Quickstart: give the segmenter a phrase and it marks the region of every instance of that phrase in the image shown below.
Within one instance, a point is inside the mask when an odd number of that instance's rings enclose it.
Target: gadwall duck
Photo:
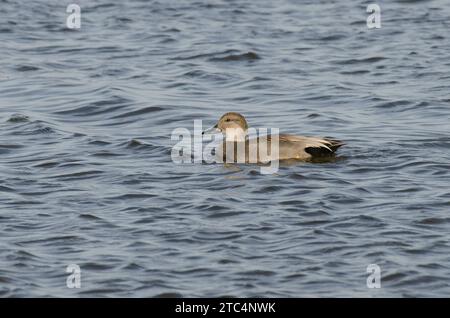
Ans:
[[[228,112],[221,117],[215,126],[203,132],[203,134],[220,133],[225,137],[225,141],[217,148],[219,156],[226,160],[227,149],[234,148],[232,153],[233,157],[232,162],[238,162],[239,154],[245,148],[245,162],[254,162],[249,158],[256,158],[256,162],[267,162],[273,160],[287,160],[291,159],[302,160],[307,160],[330,157],[334,156],[336,150],[345,143],[328,137],[310,137],[286,134],[259,136],[255,138],[248,138],[248,132],[249,128],[246,120],[243,115],[235,112]],[[272,154],[271,142],[278,140],[278,150]],[[264,144],[269,153],[260,153],[260,145]],[[253,152],[257,157],[251,157]],[[244,148],[239,148],[240,144]]]

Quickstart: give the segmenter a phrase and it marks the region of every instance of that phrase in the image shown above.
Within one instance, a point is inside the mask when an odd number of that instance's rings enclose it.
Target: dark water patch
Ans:
[[[21,123],[30,122],[30,118],[28,116],[20,114],[13,114],[8,120],[8,122],[13,123]]]
[[[23,200],[19,200],[15,201],[11,200],[12,201],[7,202],[8,205],[18,207],[16,208],[20,208],[23,206],[35,206],[33,205],[39,206],[44,204],[44,202],[35,200],[27,200],[29,201]],[[17,226],[18,229],[23,229],[26,227]]]
[[[9,278],[4,276],[0,276],[0,284],[10,284],[14,282],[13,280]],[[1,289],[0,292],[1,294]]]
[[[238,238],[242,237],[242,234],[237,233],[233,232],[218,232],[220,231],[214,232],[208,232],[200,230],[199,232],[195,233],[192,237],[193,240],[208,241],[222,241],[238,239]]]
[[[241,275],[245,277],[253,277],[257,276],[268,277],[276,275],[276,273],[272,271],[264,270],[248,270],[250,271],[246,271],[237,273],[239,275]]]
[[[39,121],[22,121],[17,122],[17,121],[14,123],[24,123],[21,125],[17,125],[19,126],[14,127],[14,129],[8,132],[9,134],[14,135],[20,135],[24,136],[35,135],[45,135],[56,134],[58,133],[56,129],[50,126],[50,124],[45,122]]]
[[[446,269],[446,266],[441,264],[433,263],[429,263],[425,264],[419,264],[418,266],[419,268],[430,269],[435,270]]]
[[[199,205],[196,207],[200,210],[205,211],[215,212],[218,211],[229,210],[224,206],[216,205],[212,204],[214,205],[201,204],[203,205]]]
[[[128,270],[143,270],[146,268],[142,266],[133,262],[131,263],[130,263],[123,267],[123,269]]]
[[[374,85],[395,85],[400,83],[397,81],[376,81],[371,83]]]
[[[170,27],[172,28],[163,28],[164,33],[165,32],[172,33],[180,33],[181,31],[181,30],[175,27]]]
[[[296,222],[291,225],[297,226],[306,227],[315,226],[313,227],[327,224],[331,223],[330,222],[330,220],[310,220],[308,221]]]
[[[86,220],[91,220],[95,221],[98,220],[102,220],[102,219],[94,215],[90,214],[81,214],[80,213],[79,218]]]
[[[81,171],[72,173],[64,174],[60,174],[52,176],[49,178],[58,179],[63,181],[76,180],[83,180],[97,177],[99,175],[104,173],[104,171],[98,170],[84,170],[86,171]]]
[[[413,104],[410,102],[412,101],[402,100],[397,100],[399,101],[394,101],[379,103],[381,104],[376,105],[377,108],[381,108],[385,109],[394,108],[400,106],[405,106]]]
[[[10,254],[8,257],[9,259],[14,261],[17,262],[23,262],[31,260],[37,260],[38,258],[39,257],[34,254],[25,250],[19,249],[14,254]]]
[[[0,186],[0,192],[12,192],[10,193],[16,192],[15,190],[9,187],[5,186]]]
[[[396,282],[401,280],[407,277],[409,275],[406,273],[397,272],[397,273],[388,274],[383,276],[383,281],[388,282]]]
[[[360,20],[357,20],[350,22],[350,25],[363,26],[367,26],[367,22],[364,20],[362,19],[358,19]]]
[[[450,218],[441,218],[431,217],[429,218],[425,218],[421,220],[418,220],[417,223],[423,225],[428,225],[432,226],[433,225],[438,225],[450,223]]]
[[[327,42],[341,40],[347,38],[348,35],[344,34],[331,34],[333,35],[328,35],[320,37],[315,40],[317,40],[321,42]]]
[[[38,239],[22,241],[19,243],[25,245],[40,244],[47,245],[58,244],[76,244],[81,243],[86,241],[82,238],[82,237],[74,235],[62,235],[58,236],[51,236],[45,239]],[[37,257],[28,253],[27,254],[27,255],[31,255],[33,257]]]
[[[300,200],[290,199],[292,200],[283,201],[279,202],[280,205],[291,206],[302,206],[305,202]]]
[[[55,114],[61,115],[82,116],[92,116],[101,115],[109,113],[113,113],[118,110],[122,109],[131,103],[129,99],[115,96],[109,99],[93,102],[88,105],[70,109],[62,111],[55,112]]]
[[[36,71],[40,69],[39,67],[30,65],[21,65],[16,67],[16,71],[21,72],[27,72]]]
[[[351,228],[357,225],[367,228],[380,228],[386,224],[382,221],[374,217],[365,215],[358,215],[360,216],[349,218],[349,219],[331,223],[331,224],[327,226],[330,228],[340,228],[338,229],[347,228]]]
[[[104,150],[103,151],[99,151],[91,154],[92,156],[105,158],[112,157],[117,157],[124,156],[124,154],[121,154],[108,151]]]
[[[239,61],[253,61],[261,59],[261,57],[257,54],[253,52],[246,52],[248,53],[238,54],[230,54],[223,56],[210,58],[209,60],[215,62],[220,62]]]
[[[165,109],[161,107],[151,106],[152,107],[147,107],[134,111],[132,111],[125,113],[112,117],[112,119],[123,118],[131,117],[136,116],[142,116],[150,113],[159,112],[165,110]]]
[[[80,264],[80,267],[84,269],[86,271],[107,271],[111,270],[115,268],[115,266],[103,263],[100,263],[88,262],[86,263]],[[111,289],[110,293],[112,291]]]
[[[53,128],[49,127],[43,127],[38,129],[34,131],[33,130],[33,134],[51,134],[55,132],[55,130]]]
[[[304,180],[306,177],[300,174],[296,173],[292,173],[287,176],[291,179],[296,180]]]
[[[130,149],[144,149],[146,148],[150,149],[154,149],[155,147],[142,141],[135,139],[133,139],[125,143],[120,144],[121,147],[124,147]]]
[[[208,213],[207,218],[215,219],[222,218],[228,218],[241,215],[242,214],[244,214],[244,212],[236,211],[230,211],[228,212],[222,212],[209,214]],[[219,211],[221,210],[220,208]],[[215,211],[217,211],[216,209]]]
[[[239,52],[239,51],[232,49],[228,50],[221,52],[203,53],[199,54],[183,56],[178,56],[172,59],[176,60],[183,61],[199,59],[206,58],[211,58],[218,55],[230,55],[230,54]]]
[[[351,59],[342,60],[334,61],[335,64],[342,65],[347,65],[364,64],[368,64],[375,63],[386,60],[388,59],[385,57],[368,57],[370,58]]]
[[[359,75],[366,74],[370,73],[370,70],[354,70],[352,71],[344,71],[340,72],[341,74],[346,75]]]
[[[206,80],[217,81],[223,81],[230,80],[232,77],[226,74],[218,73],[212,73],[206,72],[202,70],[193,70],[186,73],[182,75],[188,77],[193,78],[197,78]]]
[[[151,153],[153,154],[158,153],[167,157],[165,158],[170,158],[171,152],[171,148],[164,146],[160,146],[145,142],[135,139],[131,139],[131,140],[124,143],[119,144],[119,147],[131,150],[138,152],[147,153]]]
[[[302,212],[302,216],[307,217],[321,217],[328,216],[331,214],[323,210],[315,210],[317,211],[307,212]]]
[[[53,190],[49,191],[40,191],[24,192],[20,192],[21,195],[26,196],[36,197],[39,196],[43,196],[54,193],[53,192]]]
[[[411,275],[410,274],[409,279],[405,278],[397,282],[393,282],[392,286],[399,287],[404,287],[413,285],[416,286],[424,285],[427,286],[434,283],[435,282],[442,282],[443,277],[440,277],[436,275],[421,275],[415,274],[417,275]]]
[[[154,217],[152,216],[153,217],[142,218],[134,222],[136,224],[148,224],[155,223],[156,221]]]
[[[24,147],[23,145],[15,144],[0,144],[0,151],[3,150],[12,150],[19,149]]]
[[[197,276],[210,276],[215,272],[212,269],[204,267],[198,267],[200,268],[185,269],[178,271],[171,271],[175,274],[193,274]]]
[[[107,141],[101,140],[90,140],[89,143],[90,145],[97,146],[107,146],[111,144],[112,143]]]
[[[122,195],[119,196],[107,198],[110,200],[117,200],[121,201],[134,200],[147,199],[156,197],[158,196],[154,194],[144,193],[131,193]]]
[[[258,192],[263,193],[274,193],[280,191],[284,189],[284,187],[280,186],[266,186],[258,190]]]

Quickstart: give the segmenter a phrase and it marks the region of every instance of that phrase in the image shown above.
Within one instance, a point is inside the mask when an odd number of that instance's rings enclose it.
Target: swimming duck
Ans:
[[[341,141],[326,137],[310,137],[286,134],[260,136],[253,138],[248,138],[248,125],[244,116],[236,112],[228,112],[221,117],[215,126],[203,132],[202,134],[209,134],[215,132],[223,134],[225,141],[218,147],[219,155],[225,159],[227,154],[227,149],[234,148],[232,162],[237,162],[239,154],[242,156],[245,148],[245,162],[253,162],[251,159],[252,154],[256,154],[255,161],[259,163],[274,160],[286,160],[290,159],[305,160],[328,157],[333,156],[338,148],[345,144]],[[278,151],[274,152],[271,147],[271,142],[278,140]],[[259,151],[263,144],[268,151]]]

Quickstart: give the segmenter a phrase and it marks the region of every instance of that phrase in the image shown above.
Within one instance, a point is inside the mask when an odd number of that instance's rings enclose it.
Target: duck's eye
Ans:
[[[226,118],[226,122],[230,122],[232,120],[228,118],[227,120]]]

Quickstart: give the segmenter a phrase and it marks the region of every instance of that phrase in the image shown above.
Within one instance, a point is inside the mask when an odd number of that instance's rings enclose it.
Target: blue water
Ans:
[[[368,30],[366,7],[372,1],[268,1],[145,1],[77,0],[81,8],[81,29],[69,30],[66,26],[68,1],[35,1],[0,0],[0,297],[151,297],[155,296],[360,297],[448,296],[450,292],[450,3],[445,0],[380,1],[382,28]],[[335,162],[282,165],[276,174],[262,175],[258,166],[209,164],[176,165],[171,161],[171,133],[176,127],[192,130],[195,118],[210,126],[226,111],[241,111],[253,127],[278,127],[281,132],[334,137],[346,142]],[[381,289],[369,289],[366,284],[368,264],[377,264],[381,270]],[[66,267],[72,263],[81,267],[81,288],[68,289]]]

